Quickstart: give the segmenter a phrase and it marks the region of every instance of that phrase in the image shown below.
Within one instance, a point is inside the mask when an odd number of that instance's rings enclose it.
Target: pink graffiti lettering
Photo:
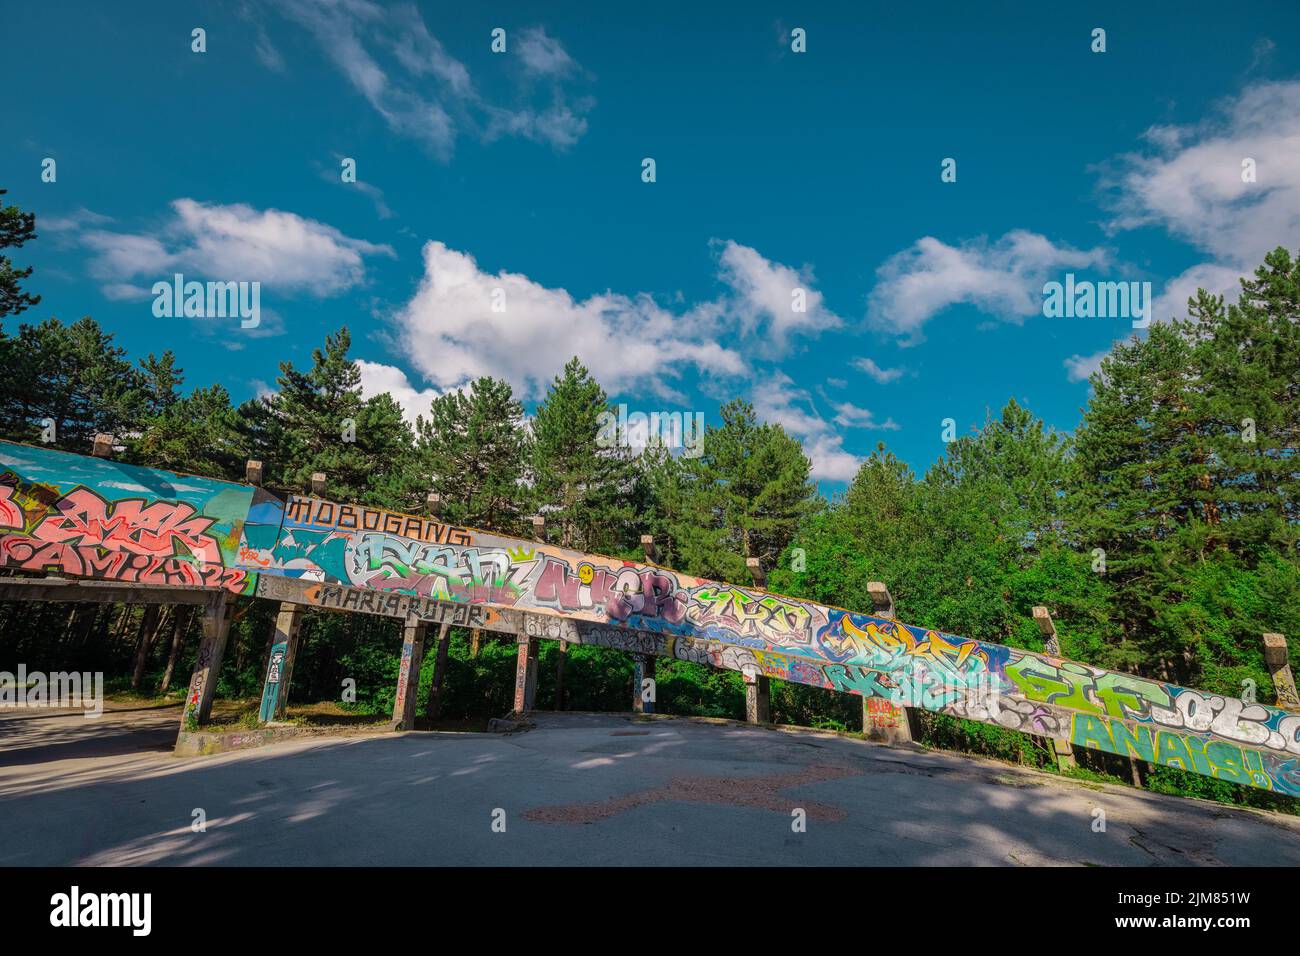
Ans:
[[[141,554],[168,556],[175,554],[175,544],[179,543],[190,553],[206,562],[223,564],[222,555],[217,540],[205,532],[214,520],[198,514],[192,506],[184,503],[155,502],[146,506],[142,499],[124,499],[111,504],[87,488],[78,488],[56,502],[57,514],[51,514],[33,529],[32,536],[39,541],[85,545],[99,545],[112,550]]]
[[[118,551],[103,551],[94,545],[71,545],[59,543],[40,543],[21,538],[3,537],[0,541],[0,566],[36,571],[57,571],[71,576],[87,577],[142,584],[219,588],[238,594],[244,593],[250,576],[242,569],[210,565],[202,567],[179,559]]]

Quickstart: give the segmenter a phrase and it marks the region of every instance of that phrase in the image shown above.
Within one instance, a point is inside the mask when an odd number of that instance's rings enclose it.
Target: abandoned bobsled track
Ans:
[[[427,624],[439,623],[441,643],[452,625],[510,633],[519,644],[514,711],[532,712],[540,640],[596,644],[633,653],[639,677],[652,675],[657,656],[740,671],[745,677],[749,721],[767,723],[768,680],[772,677],[863,697],[870,728],[887,740],[907,739],[907,707],[921,708],[1053,739],[1065,760],[1073,747],[1089,748],[1289,795],[1300,796],[1300,710],[1283,645],[1274,676],[1281,708],[1102,669],[1062,658],[1052,640],[1042,654],[904,624],[894,619],[889,601],[878,601],[875,614],[853,612],[748,587],[705,580],[651,564],[579,553],[549,544],[446,524],[433,515],[416,516],[260,488],[260,464],[251,462],[245,484],[189,476],[37,447],[0,442],[0,587],[0,599],[188,603],[203,607],[203,637],[181,717],[182,729],[192,730],[208,721],[235,600],[268,599],[280,602],[280,615],[268,656],[260,722],[268,723],[285,709],[303,608],[388,616],[405,624],[393,725],[411,729]]]

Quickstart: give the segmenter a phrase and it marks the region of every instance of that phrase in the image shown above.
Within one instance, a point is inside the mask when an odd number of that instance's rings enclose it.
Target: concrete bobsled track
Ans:
[[[204,605],[204,635],[181,722],[192,727],[207,720],[225,643],[233,596],[281,601],[284,638],[276,641],[273,673],[291,674],[298,613],[303,606],[392,616],[407,624],[395,723],[409,728],[427,623],[454,624],[514,633],[519,645],[515,710],[531,710],[539,640],[597,644],[630,651],[647,670],[660,655],[741,671],[750,687],[751,718],[763,722],[767,679],[773,677],[869,698],[882,725],[898,719],[899,704],[950,714],[1293,796],[1300,795],[1300,713],[1115,672],[1082,663],[910,626],[886,616],[828,607],[755,588],[703,580],[650,564],[617,560],[443,523],[435,517],[401,514],[292,494],[278,496],[256,485],[187,476],[8,442],[0,443],[0,567],[46,578],[0,578],[2,599],[182,601]],[[511,743],[421,744],[396,740],[307,749],[286,761],[399,759],[425,745],[473,755],[465,764],[448,757],[446,779],[489,772],[509,749],[575,745],[637,752],[648,745],[563,725],[566,729]],[[766,775],[771,766],[761,747],[803,748],[778,735],[677,728],[663,731],[675,740],[736,741]],[[903,771],[809,782],[807,792],[845,800],[853,786],[892,801],[891,786],[902,786]],[[855,758],[880,767],[922,758],[874,753]],[[287,679],[268,691],[266,717],[282,707]],[[557,806],[581,800],[565,784],[552,795]],[[704,776],[726,775],[722,753]],[[925,765],[951,767],[949,758],[930,756]],[[1017,803],[1027,791],[1011,788],[1003,799]],[[737,758],[735,778],[744,778],[745,761]],[[198,772],[221,777],[223,764]],[[359,774],[339,775],[356,787]]]

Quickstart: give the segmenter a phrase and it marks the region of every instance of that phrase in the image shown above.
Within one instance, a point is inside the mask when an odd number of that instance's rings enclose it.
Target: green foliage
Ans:
[[[701,456],[676,458],[660,452],[651,464],[647,480],[656,498],[653,524],[665,539],[663,563],[695,575],[736,582],[750,581],[746,558],[757,558],[765,569],[770,569],[795,536],[802,522],[818,508],[816,490],[810,480],[811,465],[800,444],[777,425],[757,422],[753,407],[739,399],[721,407],[722,426],[706,428]]]
[[[6,438],[31,442],[40,440],[46,423],[53,422],[54,434],[51,446],[84,454],[90,450],[94,434],[102,431],[119,437],[129,432],[145,413],[146,401],[143,378],[124,357],[126,351],[112,344],[112,337],[88,316],[67,327],[54,317],[34,326],[23,323],[16,338],[0,333],[0,425]]]
[[[402,486],[414,440],[397,404],[387,392],[364,399],[360,389],[360,369],[347,355],[352,340],[347,327],[327,336],[324,349],[313,350],[313,367],[304,373],[287,361],[280,364],[277,392],[245,404],[240,410],[259,459],[269,463],[271,482],[291,489],[306,490],[314,472],[326,474],[326,495],[337,500],[352,500],[379,506],[390,504],[394,491]]]
[[[613,413],[603,390],[576,357],[569,361],[537,408],[532,424],[532,471],[535,503],[547,518],[549,538],[565,547],[610,554],[626,546],[632,517],[631,499],[636,472],[630,453],[604,425]]]
[[[14,267],[8,257],[0,255],[0,317],[19,313],[32,306],[39,304],[40,296],[33,296],[20,290],[19,280],[29,277],[33,268],[19,269]],[[30,240],[36,238],[35,227],[35,214],[25,213],[15,205],[6,205],[0,200],[0,249],[11,247],[20,247]],[[8,192],[0,188],[0,197]]]
[[[413,489],[416,496],[434,490],[442,496],[442,516],[450,522],[507,533],[523,533],[521,517],[526,508],[525,470],[529,444],[523,425],[523,407],[506,381],[482,377],[463,390],[451,391],[433,400],[429,417],[417,419]]]

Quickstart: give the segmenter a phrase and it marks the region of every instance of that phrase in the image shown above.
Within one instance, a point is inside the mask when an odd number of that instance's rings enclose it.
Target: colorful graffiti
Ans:
[[[657,655],[786,680],[866,697],[868,720],[897,721],[900,706],[924,708],[1300,797],[1300,714],[1203,692],[747,588],[699,579],[672,571],[453,526],[428,518],[298,496],[281,499],[248,485],[184,476],[20,445],[0,442],[0,568],[165,586],[206,587],[335,610],[476,627]]]
[[[239,558],[241,535],[255,497],[252,487],[188,477],[6,443],[0,470],[0,567],[153,586],[217,587],[239,595],[253,593],[257,571],[242,565]]]

